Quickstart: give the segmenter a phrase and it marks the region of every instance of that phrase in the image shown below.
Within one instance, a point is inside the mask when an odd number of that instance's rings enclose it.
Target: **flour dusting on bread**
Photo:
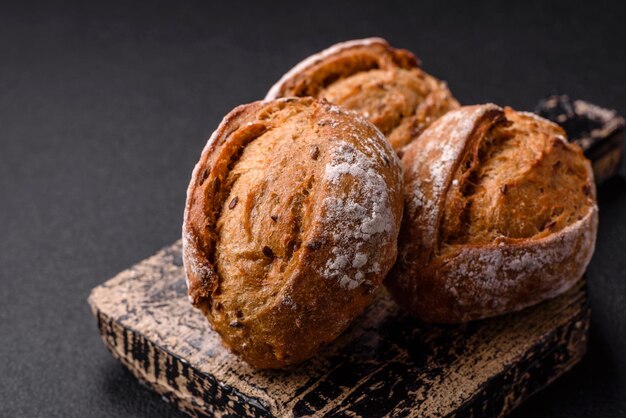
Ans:
[[[388,186],[384,178],[376,168],[381,163],[349,143],[340,140],[340,144],[334,147],[332,156],[325,168],[325,179],[331,187],[336,187],[339,192],[324,199],[325,223],[333,230],[333,241],[332,256],[328,261],[323,275],[329,278],[337,278],[342,286],[352,290],[365,282],[367,273],[376,272],[376,267],[363,250],[374,240],[388,240],[393,237],[393,231],[396,220],[391,208],[388,192]],[[341,181],[347,176],[352,179],[352,186],[342,192]]]
[[[523,280],[534,272],[540,273],[553,283],[554,294],[559,294],[571,287],[575,282],[561,272],[555,273],[551,271],[551,266],[566,263],[573,253],[584,261],[572,275],[576,277],[581,277],[595,247],[595,235],[590,232],[596,208],[592,208],[584,218],[568,226],[558,234],[551,235],[530,245],[503,244],[489,248],[462,247],[452,259],[456,263],[456,269],[448,272],[451,280],[446,284],[448,292],[458,297],[459,304],[479,304],[483,306],[504,306],[510,298],[497,296],[505,294],[520,285]],[[462,287],[461,282],[469,280],[473,283],[472,293],[458,292],[456,287]]]

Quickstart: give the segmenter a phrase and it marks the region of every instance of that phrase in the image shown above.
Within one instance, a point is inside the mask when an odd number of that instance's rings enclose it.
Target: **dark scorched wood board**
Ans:
[[[451,416],[501,416],[510,411],[535,392],[546,386],[580,360],[586,349],[589,312],[584,281],[562,296],[518,313],[457,326],[438,326],[421,323],[399,310],[384,290],[375,301],[337,341],[323,351],[320,356],[288,371],[255,371],[221,346],[218,336],[210,329],[207,321],[188,303],[181,256],[181,246],[178,242],[127,270],[92,291],[89,300],[105,345],[132,373],[179,408],[194,416],[418,416],[440,417]]]

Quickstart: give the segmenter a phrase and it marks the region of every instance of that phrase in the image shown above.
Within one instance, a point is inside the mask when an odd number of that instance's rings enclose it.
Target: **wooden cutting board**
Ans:
[[[319,357],[288,371],[255,371],[221,346],[218,336],[210,329],[206,320],[188,303],[181,256],[181,243],[177,242],[92,290],[89,300],[105,345],[133,374],[182,410],[193,416],[411,416],[427,417],[466,416],[488,417],[504,415],[569,369],[580,360],[586,349],[589,313],[584,280],[564,295],[518,313],[457,326],[438,326],[423,324],[400,311],[384,290],[362,316],[334,343],[323,351]]]

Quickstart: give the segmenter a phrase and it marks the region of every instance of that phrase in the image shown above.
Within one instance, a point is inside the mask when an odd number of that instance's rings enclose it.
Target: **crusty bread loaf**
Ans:
[[[448,111],[458,107],[458,103],[451,94],[445,83],[433,77],[420,69],[418,60],[410,51],[393,48],[382,38],[370,38],[339,43],[304,60],[283,76],[268,92],[266,99],[291,96],[312,96],[356,111],[365,116],[386,135],[394,150],[400,152],[401,148],[415,139],[429,124]]]
[[[183,230],[183,252],[190,299],[204,314],[229,348],[256,368],[279,368],[302,361],[312,356],[321,345],[336,338],[373,298],[373,294],[395,261],[397,250],[397,236],[402,215],[402,179],[400,162],[380,131],[356,113],[310,98],[290,98],[239,106],[226,116],[207,144],[195,169],[188,189]]]
[[[597,227],[597,209],[592,171],[580,148],[567,142],[561,127],[534,115],[488,104],[461,108],[445,115],[426,130],[419,139],[407,147],[402,159],[405,185],[405,212],[399,240],[399,257],[386,284],[400,305],[426,321],[452,323],[478,319],[521,309],[566,291],[581,277],[593,253]]]

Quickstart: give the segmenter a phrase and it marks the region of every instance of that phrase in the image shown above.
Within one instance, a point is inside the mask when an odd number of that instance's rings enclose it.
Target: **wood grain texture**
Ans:
[[[288,371],[255,371],[221,346],[217,335],[210,330],[207,321],[188,303],[180,253],[181,245],[177,242],[120,274],[92,291],[89,300],[105,344],[114,356],[142,381],[192,416],[421,416],[444,417],[502,416],[566,371],[579,361],[586,349],[589,312],[584,281],[562,296],[518,313],[457,326],[436,326],[421,323],[399,310],[383,290],[367,310],[335,343],[327,347],[320,356]]]

